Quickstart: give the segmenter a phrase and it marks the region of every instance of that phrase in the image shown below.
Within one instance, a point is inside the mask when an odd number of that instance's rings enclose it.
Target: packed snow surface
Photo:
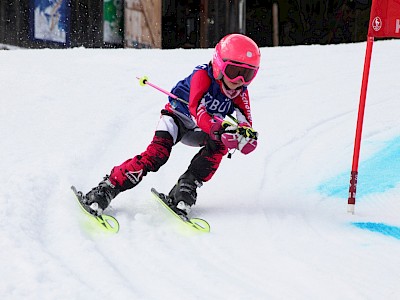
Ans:
[[[167,100],[165,95],[148,86],[140,87],[136,76],[148,75],[150,82],[169,90],[198,64],[207,63],[212,56],[213,49],[142,50],[126,49],[13,50],[0,52],[1,119],[0,228],[0,295],[5,299],[154,299],[400,299],[400,86],[399,82],[400,40],[375,41],[372,57],[360,157],[357,200],[354,216],[347,213],[348,190],[366,43],[324,46],[305,46],[262,48],[262,64],[256,79],[249,87],[255,129],[260,133],[257,151],[246,156],[236,151],[230,160],[225,158],[215,176],[200,188],[193,216],[204,218],[211,224],[211,234],[198,234],[181,228],[151,196],[150,187],[168,192],[199,149],[177,144],[169,160],[157,173],[149,173],[140,185],[119,195],[108,211],[120,221],[119,234],[106,234],[93,226],[80,210],[70,189],[71,184],[86,192],[96,185],[115,166],[145,150],[152,137],[162,108]]]

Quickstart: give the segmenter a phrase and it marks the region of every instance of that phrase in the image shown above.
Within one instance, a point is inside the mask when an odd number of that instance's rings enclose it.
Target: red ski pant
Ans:
[[[166,163],[170,155],[174,143],[174,139],[168,131],[156,131],[152,141],[144,152],[126,161],[119,166],[113,168],[110,175],[110,181],[122,191],[132,188],[137,185],[148,172],[154,172],[158,171],[160,167]],[[203,182],[210,180],[218,168],[223,157],[229,151],[222,142],[212,140],[208,135],[200,131],[198,133],[203,135],[202,143],[197,145],[202,147],[198,153],[192,159],[188,169],[197,179]],[[178,142],[186,133],[180,132]]]

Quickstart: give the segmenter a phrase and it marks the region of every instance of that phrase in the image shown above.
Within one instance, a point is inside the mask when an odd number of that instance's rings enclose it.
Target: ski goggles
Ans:
[[[248,85],[255,77],[258,71],[258,67],[254,67],[249,65],[236,63],[231,61],[224,61],[221,70],[222,70],[222,74],[231,82],[235,83],[240,79],[242,80],[244,84]]]

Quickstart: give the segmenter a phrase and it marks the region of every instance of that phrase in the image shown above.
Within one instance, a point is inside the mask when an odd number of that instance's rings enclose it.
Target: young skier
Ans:
[[[119,193],[132,188],[139,184],[145,175],[149,172],[155,172],[166,163],[170,155],[172,147],[179,142],[187,145],[201,147],[200,151],[192,159],[186,172],[180,176],[176,184],[169,193],[169,205],[176,213],[187,215],[197,199],[197,188],[201,186],[203,182],[209,181],[217,170],[222,159],[230,149],[237,149],[244,154],[252,152],[257,146],[257,132],[252,129],[252,122],[249,97],[247,87],[255,77],[259,68],[260,60],[260,51],[256,43],[248,37],[240,34],[230,34],[221,39],[217,45],[211,63],[197,66],[189,76],[178,82],[171,92],[180,98],[186,100],[188,104],[176,100],[169,97],[169,102],[162,111],[153,139],[144,152],[113,168],[110,173],[97,186],[83,196],[84,202],[89,206],[93,215],[101,215],[111,202]],[[223,119],[234,112],[237,120],[233,124]]]

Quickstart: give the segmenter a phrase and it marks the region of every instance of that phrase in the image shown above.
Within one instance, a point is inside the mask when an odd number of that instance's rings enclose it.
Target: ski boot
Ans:
[[[91,213],[98,216],[102,214],[104,210],[108,207],[112,199],[113,199],[119,194],[120,190],[113,185],[109,179],[108,174],[97,186],[87,193],[84,197],[85,204],[89,206],[91,210]]]
[[[172,189],[169,194],[169,198],[171,199],[171,208],[177,213],[186,216],[190,213],[192,205],[194,205],[197,199],[197,194],[196,189],[202,186],[202,182],[200,180],[196,179],[194,175],[188,171],[179,178],[177,183]]]

